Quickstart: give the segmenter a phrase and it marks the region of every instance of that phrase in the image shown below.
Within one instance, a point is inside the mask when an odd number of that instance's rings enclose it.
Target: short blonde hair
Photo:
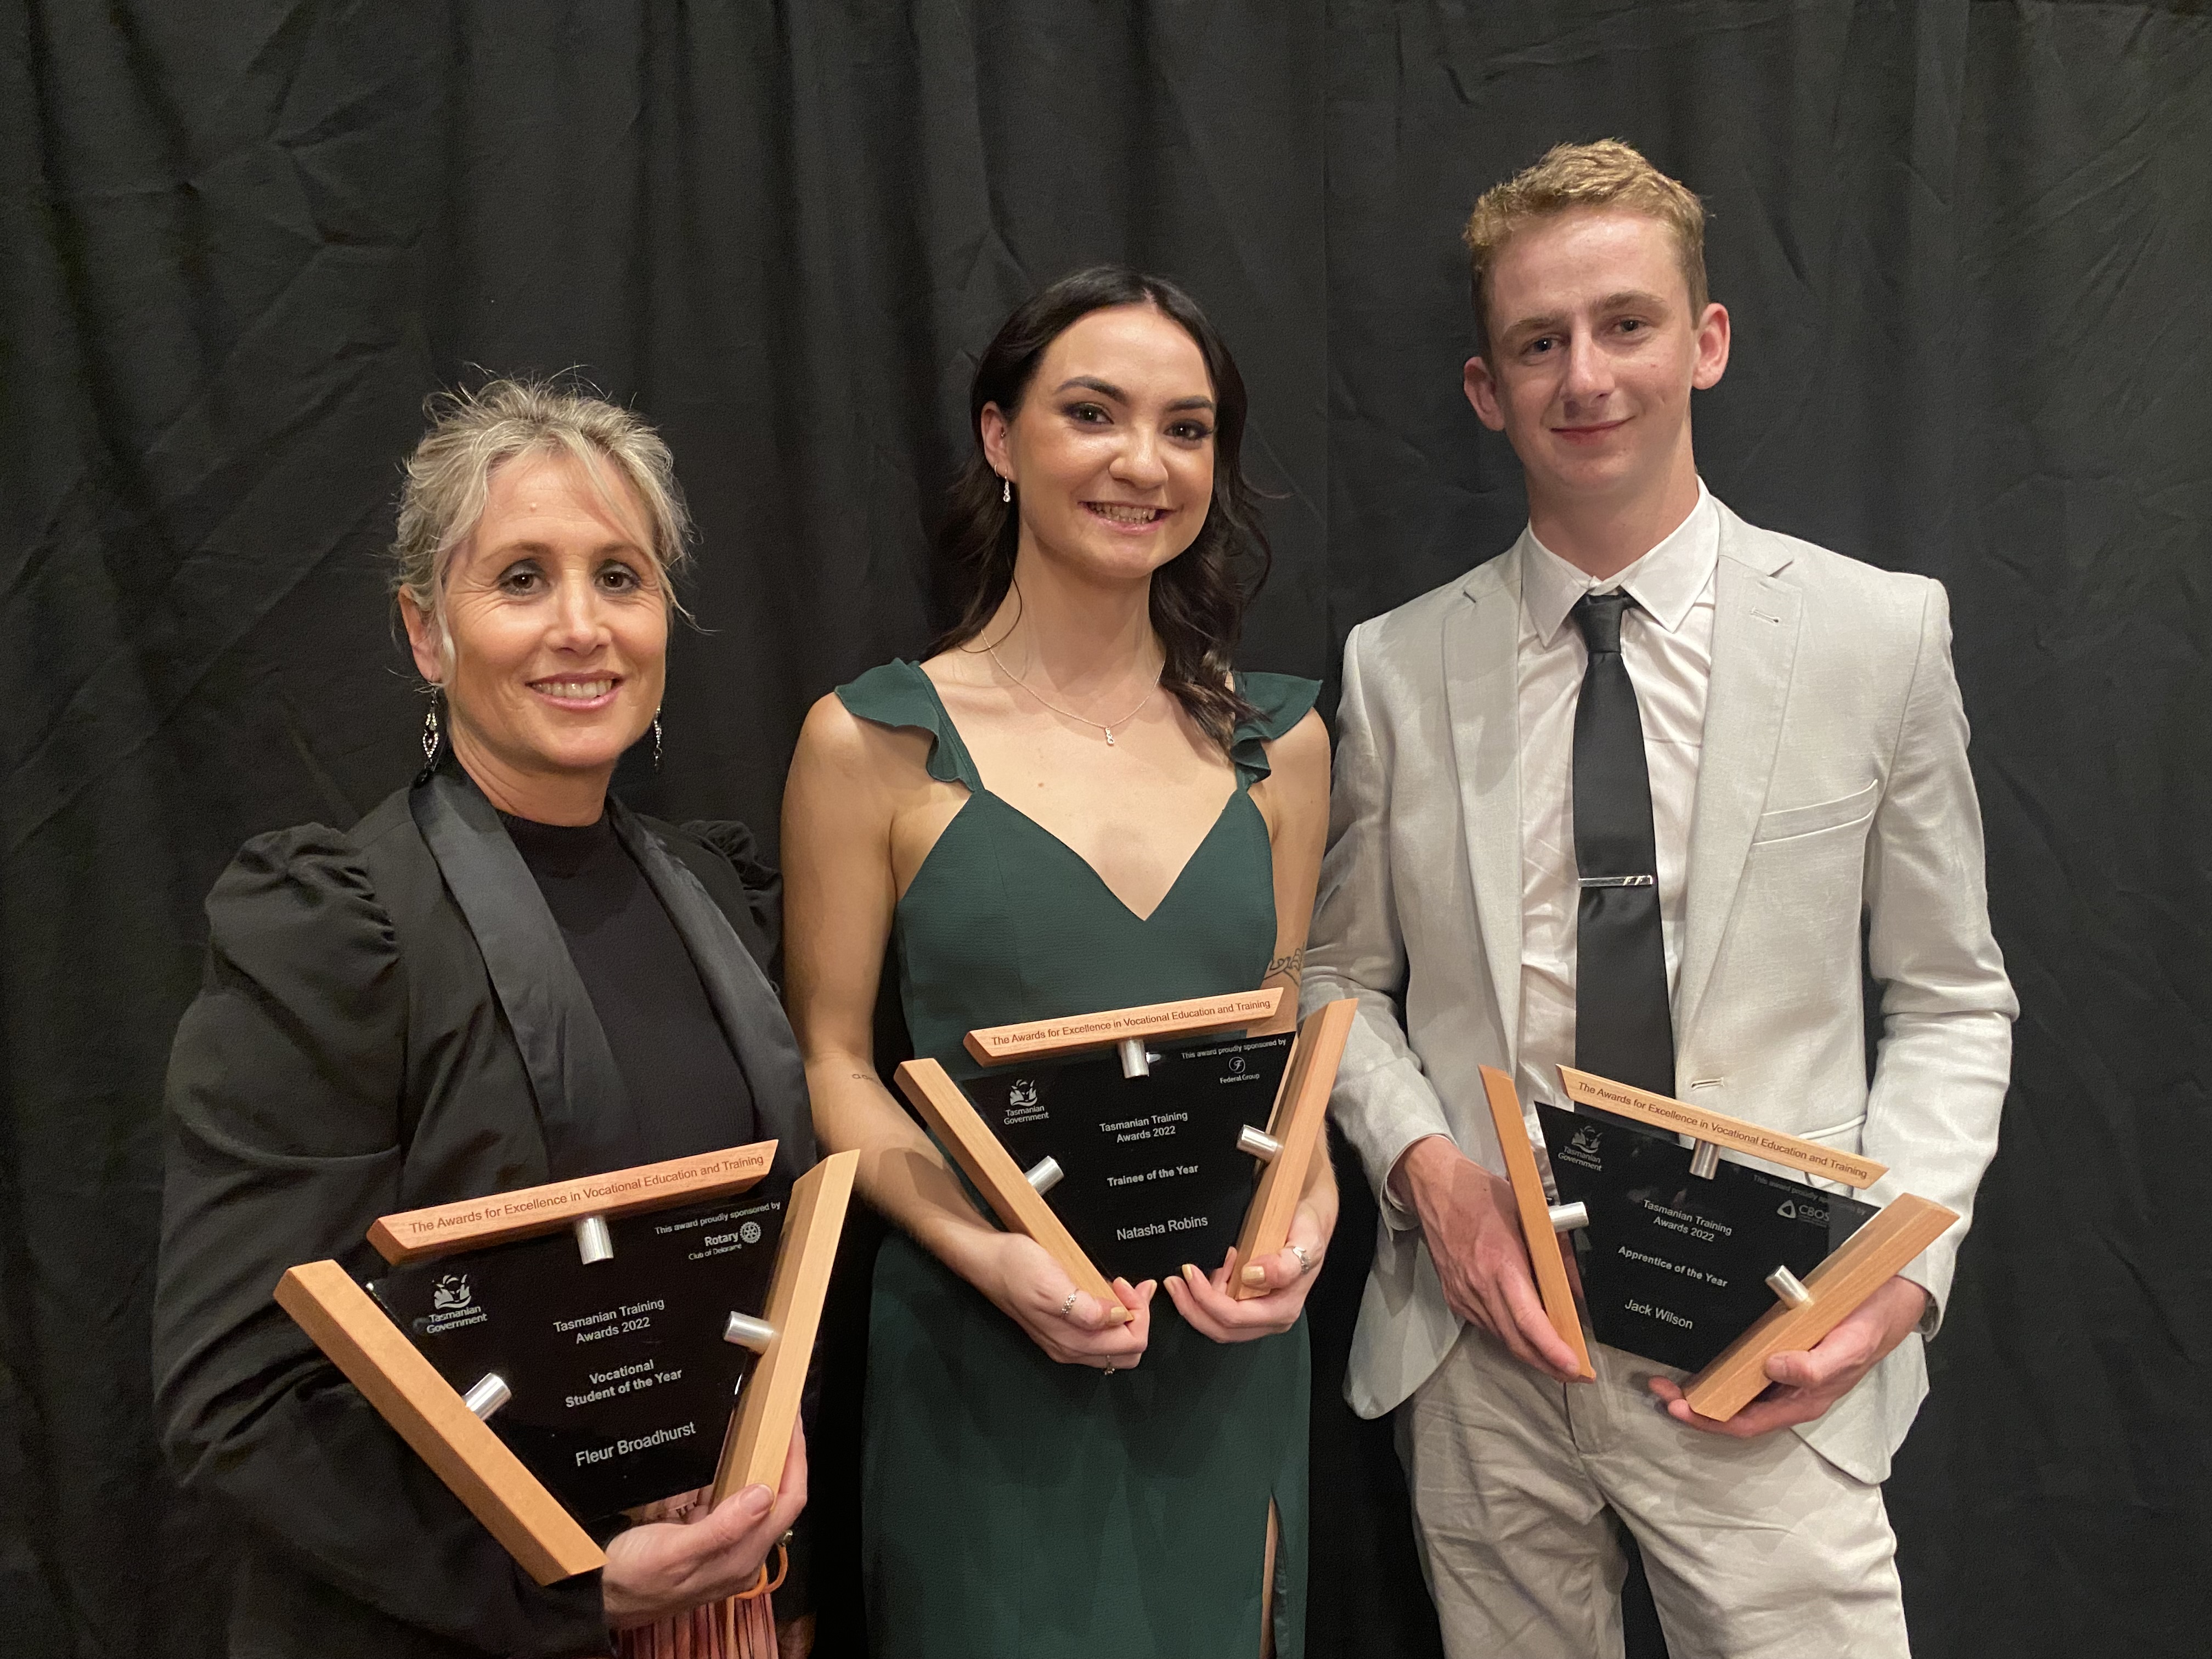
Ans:
[[[1490,275],[1510,236],[1531,220],[1547,218],[1579,208],[1619,207],[1658,219],[1674,232],[1694,323],[1710,300],[1704,253],[1705,210],[1698,195],[1655,167],[1638,149],[1620,140],[1608,139],[1588,143],[1555,145],[1537,163],[1484,192],[1462,232],[1468,252],[1479,355],[1487,359],[1490,350],[1487,306]]]
[[[407,461],[392,555],[397,567],[392,591],[408,597],[443,633],[441,592],[453,559],[481,521],[492,475],[501,465],[528,454],[573,456],[603,493],[608,483],[603,463],[631,486],[647,518],[649,555],[667,605],[681,615],[672,578],[685,562],[691,521],[674,474],[672,453],[654,429],[635,412],[551,380],[503,377],[475,390],[436,393],[424,405],[432,424]]]

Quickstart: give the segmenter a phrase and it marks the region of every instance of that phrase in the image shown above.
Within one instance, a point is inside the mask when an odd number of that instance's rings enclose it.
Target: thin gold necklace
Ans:
[[[994,646],[987,642],[985,650],[995,665],[1033,698],[1047,708],[1064,717],[1102,731],[1108,746],[1115,745],[1114,726],[1124,727],[1146,707],[1159,690],[1160,682],[1158,677],[1141,701],[1123,716],[1110,722],[1101,722],[1066,709],[1042,696],[1021,676],[1010,669],[999,656]]]

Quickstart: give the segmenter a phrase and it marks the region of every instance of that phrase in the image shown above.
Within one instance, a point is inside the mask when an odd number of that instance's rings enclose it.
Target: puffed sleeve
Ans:
[[[398,1208],[407,1127],[406,966],[391,921],[349,838],[310,825],[251,842],[219,881],[206,906],[211,931],[204,986],[177,1031],[167,1081],[166,1191],[154,1337],[157,1413],[169,1462],[184,1486],[211,1496],[321,1583],[398,1621],[491,1653],[554,1656],[608,1650],[597,1572],[543,1589],[533,1583],[270,1298],[283,1270],[302,1261],[337,1256],[358,1273],[369,1265],[363,1234],[374,1216]]]
[[[744,890],[746,908],[758,932],[758,940],[750,938],[745,940],[766,969],[773,959],[781,958],[781,880],[779,869],[763,857],[753,831],[744,823],[725,820],[689,821],[682,826],[684,833],[697,841],[726,863]]]

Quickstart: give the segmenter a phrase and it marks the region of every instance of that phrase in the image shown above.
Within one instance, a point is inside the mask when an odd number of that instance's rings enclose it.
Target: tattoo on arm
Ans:
[[[1303,962],[1306,949],[1302,945],[1288,953],[1274,958],[1270,962],[1263,979],[1283,975],[1295,983],[1302,981]]]

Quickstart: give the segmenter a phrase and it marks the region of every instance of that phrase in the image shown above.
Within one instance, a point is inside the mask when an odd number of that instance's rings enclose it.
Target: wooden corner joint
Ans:
[[[336,1261],[320,1261],[294,1267],[283,1275],[275,1298],[358,1390],[541,1586],[600,1567],[605,1558],[596,1543],[487,1425],[477,1419],[459,1395]]]

